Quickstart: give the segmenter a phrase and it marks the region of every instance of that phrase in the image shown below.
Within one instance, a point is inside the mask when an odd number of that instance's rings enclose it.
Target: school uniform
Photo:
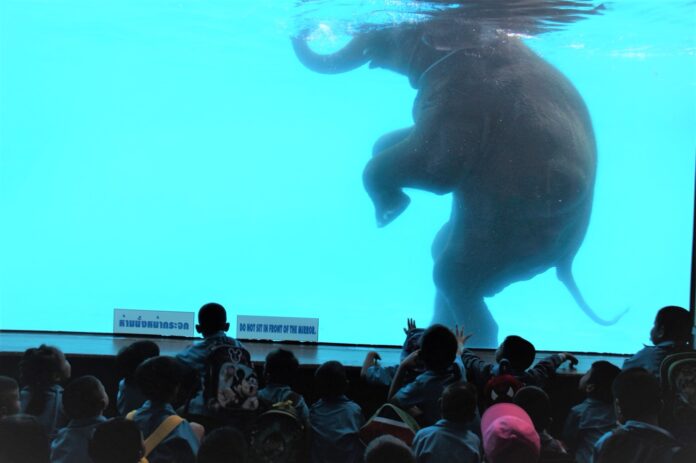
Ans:
[[[659,378],[661,364],[665,357],[671,354],[690,350],[685,346],[677,346],[674,341],[665,341],[652,346],[646,346],[631,357],[625,360],[622,367],[623,371],[630,368],[640,367],[645,369]]]
[[[264,388],[258,391],[257,396],[260,401],[265,401],[268,405],[289,400],[293,400],[293,403],[297,417],[302,423],[306,423],[309,418],[309,410],[302,396],[292,390],[289,386],[275,383],[270,383]]]
[[[389,387],[395,375],[398,366],[390,365],[392,366],[372,365],[366,370],[364,379],[368,384]]]
[[[360,407],[345,396],[333,399],[321,399],[310,407],[309,418],[312,432],[310,450],[310,462],[315,463],[356,463],[361,462],[364,448],[359,438],[359,431],[364,423],[364,418]]]
[[[199,442],[189,423],[184,420],[147,456],[149,463],[162,463],[176,461],[180,463],[195,463],[199,447]],[[169,404],[157,404],[147,400],[135,413],[133,420],[141,431],[145,440],[150,436],[166,418],[172,415],[176,415],[174,408]]]
[[[106,421],[106,418],[101,415],[97,417],[81,419],[74,419],[69,422],[67,426],[58,431],[55,438],[51,444],[51,463],[83,463],[91,461],[88,454],[88,445],[96,426]]]
[[[481,442],[478,436],[469,430],[469,423],[458,423],[445,419],[440,419],[434,425],[424,428],[417,432],[412,445],[418,463],[438,463],[442,462],[461,463],[480,463],[482,459]]]
[[[442,372],[436,372],[431,370],[427,370],[416,377],[414,381],[400,388],[394,395],[392,399],[393,403],[407,411],[416,406],[422,413],[415,417],[422,427],[434,425],[441,417],[439,400],[444,390],[448,385],[461,380],[462,376],[461,368],[454,362],[452,365]]]
[[[117,410],[120,415],[124,416],[130,412],[141,407],[147,399],[145,397],[141,391],[136,385],[127,383],[123,378],[119,383],[117,398]]]
[[[617,421],[613,404],[592,398],[588,398],[571,409],[566,419],[563,432],[563,439],[575,456],[577,463],[590,463],[592,459],[593,448],[599,438],[617,426]]]
[[[215,347],[221,345],[229,345],[235,347],[243,348],[242,343],[237,340],[226,335],[225,331],[219,331],[206,337],[202,341],[197,342],[186,348],[175,356],[178,360],[198,371],[201,378],[205,376],[206,360],[210,351]]]
[[[44,409],[37,417],[36,415],[37,420],[43,427],[50,439],[53,439],[58,429],[65,426],[69,420],[62,411],[62,400],[63,388],[58,385],[53,385],[44,392],[47,396]],[[20,390],[20,413],[26,413],[26,409],[30,401],[32,394],[27,386]]]
[[[632,420],[628,420],[622,425],[602,436],[594,446],[592,463],[596,463],[600,461],[606,462],[635,463],[671,463],[674,456],[681,447],[680,443],[675,439],[673,435],[663,428],[643,422]],[[612,445],[612,439],[618,439],[621,434],[621,445]]]

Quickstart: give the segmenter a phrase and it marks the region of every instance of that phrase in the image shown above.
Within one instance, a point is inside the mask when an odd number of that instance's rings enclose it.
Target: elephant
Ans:
[[[363,171],[363,185],[375,207],[377,226],[384,227],[399,216],[411,203],[403,188],[421,189],[438,195],[453,194],[450,220],[439,230],[432,245],[433,277],[437,292],[432,322],[463,326],[474,334],[470,341],[471,346],[488,347],[497,346],[498,326],[484,301],[514,282],[527,280],[553,267],[581,309],[594,321],[602,325],[614,324],[623,314],[610,319],[600,318],[583,299],[572,274],[572,262],[584,239],[590,219],[596,174],[597,150],[590,114],[580,94],[563,74],[525,45],[520,38],[473,24],[459,29],[454,40],[424,24],[404,24],[357,33],[341,50],[325,55],[312,50],[305,30],[292,38],[294,51],[301,63],[312,71],[328,74],[346,72],[368,63],[371,68],[383,68],[404,75],[417,92],[412,111],[414,125],[383,135],[374,145],[372,156]]]

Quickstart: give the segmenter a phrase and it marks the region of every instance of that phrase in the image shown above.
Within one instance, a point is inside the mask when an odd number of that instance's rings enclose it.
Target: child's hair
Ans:
[[[346,373],[342,364],[337,361],[328,361],[321,365],[315,372],[315,387],[320,397],[325,398],[337,398],[346,393],[348,385]]]
[[[145,397],[149,400],[159,403],[170,403],[175,399],[180,386],[183,370],[182,366],[175,358],[167,356],[158,356],[146,360],[136,369],[135,376],[136,383]]]
[[[133,380],[136,368],[144,361],[149,358],[159,356],[160,352],[159,346],[155,342],[147,340],[137,341],[120,349],[116,357],[116,368],[117,378],[123,378],[125,382],[130,384]]]
[[[661,408],[661,398],[659,382],[656,377],[646,370],[642,368],[630,368],[619,373],[613,383],[612,390],[614,396],[618,403],[622,417],[626,420],[632,420],[636,419],[640,421],[645,417],[653,416],[658,414]]]
[[[422,359],[427,370],[440,371],[447,369],[454,362],[458,347],[457,339],[450,329],[441,324],[436,324],[429,327],[422,335],[421,342],[420,358]]]
[[[277,349],[266,355],[265,369],[265,373],[267,381],[285,385],[290,385],[294,378],[299,366],[299,363],[293,352],[283,349]]]
[[[63,380],[68,379],[64,373],[66,360],[63,354],[57,347],[42,345],[37,348],[31,348],[26,350],[20,362],[20,382],[29,388],[31,395],[29,402],[26,407],[25,412],[32,415],[38,416],[43,412],[47,402],[48,397],[46,392],[49,388]]]
[[[143,442],[142,435],[140,430],[134,421],[119,417],[111,419],[98,425],[95,429],[89,442],[88,449],[88,453],[91,459],[95,463],[135,463],[139,462],[143,454]]]
[[[512,335],[506,337],[499,347],[500,360],[505,359],[509,361],[512,368],[517,371],[523,371],[529,368],[533,364],[536,354],[535,346],[527,340],[519,336]]]
[[[108,400],[103,385],[100,380],[93,376],[86,375],[78,378],[70,382],[63,392],[62,401],[63,407],[66,414],[70,419],[75,419],[92,418],[101,415],[104,410],[108,405]]]
[[[197,463],[245,463],[248,458],[247,442],[243,434],[237,429],[230,427],[224,427],[216,429],[205,436],[198,452]]]
[[[514,396],[513,403],[525,410],[531,419],[538,433],[548,428],[550,424],[552,411],[550,399],[547,393],[541,388],[534,386],[522,387]]]
[[[454,422],[461,423],[468,422],[475,418],[477,403],[477,394],[476,387],[472,384],[459,381],[449,385],[444,389],[441,399],[441,410],[443,418]]]
[[[5,463],[49,463],[50,457],[50,441],[43,427],[34,416],[20,414],[5,417],[0,420],[0,462]]]
[[[691,339],[691,331],[692,325],[689,312],[684,308],[676,306],[667,306],[660,309],[657,314],[655,320],[655,327],[664,329],[663,340],[673,341],[678,344],[685,344]]]
[[[613,403],[612,385],[615,379],[621,371],[619,368],[609,362],[601,360],[603,361],[597,361],[592,364],[587,381],[587,384],[594,384],[594,389],[587,394],[590,397],[608,403]]]
[[[227,317],[225,308],[220,304],[211,302],[204,305],[199,309],[198,316],[198,324],[197,328],[200,333],[207,334],[227,329]]]
[[[412,450],[405,442],[391,435],[386,434],[379,437],[371,441],[365,451],[364,459],[365,463],[416,463],[416,459]]]
[[[0,376],[0,416],[15,414],[19,411],[17,408],[16,403],[18,399],[18,393],[19,387],[17,381],[13,378],[6,376]]]

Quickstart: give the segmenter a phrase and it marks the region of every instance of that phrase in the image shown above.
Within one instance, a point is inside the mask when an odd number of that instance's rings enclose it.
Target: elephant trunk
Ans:
[[[346,72],[357,68],[367,63],[370,59],[367,52],[368,48],[367,46],[368,40],[365,36],[359,36],[352,39],[349,43],[339,50],[330,54],[320,54],[315,52],[309,47],[305,36],[291,38],[294,50],[300,62],[308,68],[316,72],[326,74],[333,74]]]

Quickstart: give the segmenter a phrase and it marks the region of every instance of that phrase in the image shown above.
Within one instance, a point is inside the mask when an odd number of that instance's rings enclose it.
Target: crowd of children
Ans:
[[[71,379],[71,366],[59,349],[45,345],[27,350],[20,363],[20,381],[0,375],[0,463],[160,463],[304,462],[319,463],[428,463],[432,462],[545,463],[651,463],[696,461],[696,353],[688,347],[690,319],[687,310],[670,306],[658,311],[651,333],[652,344],[625,361],[622,369],[606,361],[596,361],[578,383],[585,400],[571,408],[558,436],[551,434],[553,409],[548,387],[562,362],[578,363],[572,353],[553,354],[535,363],[536,350],[530,342],[518,336],[507,336],[496,351],[495,363],[487,363],[464,346],[468,338],[457,326],[453,331],[439,324],[421,330],[409,319],[401,363],[382,367],[377,352],[369,352],[360,374],[363,381],[388,387],[387,404],[371,417],[365,417],[360,405],[348,397],[349,381],[344,366],[334,360],[317,367],[312,384],[317,400],[310,404],[293,387],[300,364],[290,349],[277,349],[269,354],[259,379],[243,344],[225,334],[229,328],[224,307],[211,302],[200,309],[196,328],[205,338],[174,357],[161,356],[156,342],[137,341],[120,351],[115,361],[120,381],[116,400],[117,418],[104,417],[110,400],[99,378],[87,375]]]

